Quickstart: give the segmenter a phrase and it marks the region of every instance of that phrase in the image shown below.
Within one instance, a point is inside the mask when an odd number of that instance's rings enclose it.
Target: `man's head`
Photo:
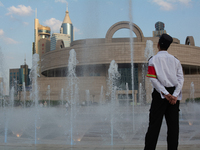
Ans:
[[[167,50],[172,42],[173,42],[173,40],[171,36],[167,34],[162,34],[159,40],[158,45],[160,48],[160,50]]]

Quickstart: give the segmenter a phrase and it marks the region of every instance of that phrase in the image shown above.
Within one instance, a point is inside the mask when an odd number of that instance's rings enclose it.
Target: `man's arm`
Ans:
[[[183,86],[184,80],[183,74],[182,67],[180,63],[180,62],[179,60],[178,66],[177,75],[177,79],[178,83],[175,90],[173,94],[174,97],[178,97],[178,96],[180,93]]]
[[[176,104],[177,100],[177,97],[172,96],[165,88],[159,81],[159,80],[152,78],[150,78],[151,82],[156,90],[161,94],[161,98],[163,99],[166,98],[169,102],[169,103],[173,105]],[[166,93],[163,92],[164,90],[165,92]],[[158,87],[155,87],[156,86]]]
[[[169,93],[165,88],[160,82],[157,78],[150,78],[150,80],[154,88],[161,94],[161,98],[163,99],[166,97],[163,95],[168,95]]]
[[[165,88],[160,82],[157,78],[157,74],[155,69],[154,66],[153,59],[150,59],[148,64],[148,68],[147,77],[149,77],[151,82],[153,86],[160,94],[162,99],[166,98],[164,96],[164,95],[168,95],[169,93]]]

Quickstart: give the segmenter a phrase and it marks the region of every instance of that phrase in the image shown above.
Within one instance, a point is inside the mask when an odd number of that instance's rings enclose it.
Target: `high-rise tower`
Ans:
[[[70,35],[71,39],[71,43],[74,39],[74,37],[73,32],[74,34],[73,30],[73,26],[71,20],[69,16],[69,13],[68,8],[67,8],[65,16],[63,22],[61,26],[60,33],[62,34],[66,34]]]
[[[34,41],[32,47],[32,54],[36,54],[35,53],[39,54],[39,57],[40,61],[38,62],[40,67],[41,62],[41,56],[46,52],[50,50],[50,35],[51,31],[50,27],[41,25],[40,23],[39,25],[39,20],[37,19],[37,15],[34,20]],[[40,68],[39,70],[39,75],[40,73]],[[36,12],[37,14],[37,9]]]
[[[69,13],[68,8],[67,8],[65,16],[62,24],[60,29],[60,33],[53,33],[51,37],[51,44],[50,49],[51,51],[56,49],[56,44],[58,40],[62,40],[64,44],[64,47],[70,47],[70,43],[74,40],[74,34],[73,25],[69,16]]]
[[[159,37],[164,33],[166,33],[166,30],[164,30],[165,24],[162,22],[158,21],[155,25],[155,31],[153,31],[153,37]]]
[[[50,40],[50,34],[51,30],[50,27],[41,25],[40,23],[39,25],[39,20],[36,18],[35,17],[34,24],[34,37],[33,50],[33,54],[36,53],[40,55],[43,51],[44,53],[44,49],[40,49],[39,47],[39,43],[40,39]]]

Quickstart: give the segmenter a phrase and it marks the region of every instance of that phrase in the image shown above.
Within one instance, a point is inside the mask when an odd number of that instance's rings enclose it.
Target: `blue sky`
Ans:
[[[37,7],[37,17],[39,20],[40,24],[51,27],[51,33],[58,33],[60,27],[65,15],[66,6],[66,2],[68,2],[68,8],[70,17],[75,29],[75,40],[89,38],[104,38],[108,29],[117,22],[122,21],[129,21],[129,0],[52,0],[0,0],[0,47],[4,57],[6,66],[8,69],[15,68],[19,68],[24,62],[24,60],[26,54],[27,63],[31,68],[32,48],[32,43],[34,40],[34,26],[35,10]],[[152,37],[152,33],[155,29],[155,24],[157,21],[161,21],[165,23],[165,29],[171,36],[179,39],[183,45],[187,36],[193,36],[195,41],[196,46],[200,46],[200,16],[199,18],[200,10],[200,0],[132,0],[132,16],[133,22],[141,28],[145,37]],[[114,37],[128,37],[129,33],[127,29],[121,29],[114,34]]]

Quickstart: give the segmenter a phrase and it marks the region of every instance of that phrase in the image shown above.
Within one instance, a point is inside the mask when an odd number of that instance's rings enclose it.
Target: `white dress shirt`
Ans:
[[[163,99],[165,98],[162,93],[163,93],[166,95],[170,93],[164,88],[167,87],[175,87],[175,92],[174,90],[173,96],[178,97],[178,101],[182,99],[182,94],[181,92],[183,85],[184,80],[182,68],[180,61],[172,55],[170,54],[166,51],[159,51],[158,53],[149,60],[149,66],[153,66],[155,69],[157,78],[150,78],[152,84],[155,89],[161,94],[161,98]]]

